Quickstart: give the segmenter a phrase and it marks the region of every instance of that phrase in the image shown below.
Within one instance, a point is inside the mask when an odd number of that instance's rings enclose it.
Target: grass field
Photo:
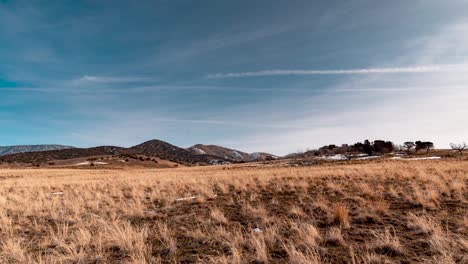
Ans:
[[[468,263],[468,161],[456,160],[402,162],[398,161],[366,162],[359,164],[328,164],[306,167],[227,166],[162,169],[87,170],[61,169],[0,169],[0,263],[413,263]]]

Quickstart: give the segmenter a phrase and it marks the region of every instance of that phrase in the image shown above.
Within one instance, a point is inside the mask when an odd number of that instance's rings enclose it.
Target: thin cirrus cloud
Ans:
[[[468,65],[463,64],[461,65],[427,65],[423,66],[401,67],[375,68],[352,69],[314,70],[267,70],[248,72],[226,73],[222,73],[210,74],[206,76],[209,79],[232,78],[246,78],[251,77],[274,76],[303,75],[348,75],[371,74],[387,74],[410,73],[426,73],[449,72],[461,72],[468,71]]]
[[[75,84],[86,83],[122,83],[143,82],[150,82],[158,80],[156,78],[146,77],[126,77],[104,76],[98,76],[86,75],[73,81]]]

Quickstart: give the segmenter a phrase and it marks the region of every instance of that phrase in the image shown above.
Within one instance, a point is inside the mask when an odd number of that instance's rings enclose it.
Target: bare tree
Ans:
[[[408,153],[412,151],[411,150],[415,148],[416,144],[413,142],[405,142],[403,146],[403,147]]]
[[[349,161],[350,160],[353,158],[353,154],[351,152],[347,151],[343,153],[343,155],[346,159],[347,160]]]
[[[459,144],[451,143],[450,144],[450,145],[452,149],[453,150],[458,151],[460,155],[463,155],[463,151],[464,151],[468,149],[468,145],[464,142]]]

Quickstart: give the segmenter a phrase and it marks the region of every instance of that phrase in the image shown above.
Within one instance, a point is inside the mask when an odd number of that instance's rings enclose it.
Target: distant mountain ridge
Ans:
[[[123,154],[125,149],[123,148],[111,146],[99,146],[101,147],[85,148],[74,148],[53,150],[30,152],[18,153],[0,156],[0,162],[6,162],[10,163],[14,162],[27,163],[40,163],[49,162],[55,160],[65,160],[70,159],[87,157],[105,155],[119,155]]]
[[[72,148],[53,150],[30,152],[26,152],[11,154],[0,156],[0,162],[15,163],[29,163],[34,164],[49,163],[58,160],[66,160],[78,158],[84,158],[96,156],[108,156],[106,155],[127,157],[129,156],[142,155],[150,157],[155,157],[183,164],[197,164],[204,165],[212,164],[212,160],[223,160],[223,158],[209,155],[196,155],[189,151],[159,140],[150,140],[138,145],[128,148],[113,146],[102,146],[90,148]]]
[[[265,160],[271,158],[276,159],[274,158],[278,158],[274,155],[262,152],[247,153],[237,150],[215,145],[211,145],[197,144],[187,149],[196,155],[211,155],[221,157],[228,160],[249,162],[250,161]]]
[[[220,157],[214,157],[208,154],[196,155],[186,149],[182,148],[176,146],[160,140],[150,140],[138,145],[134,146],[125,150],[127,154],[137,154],[149,156],[156,156],[160,158],[172,161],[194,164],[197,163],[210,163],[211,160],[217,159]]]
[[[272,159],[276,159],[276,156],[266,153],[261,152],[249,153],[214,145],[206,145],[198,144],[186,149],[182,148],[176,146],[160,140],[150,140],[141,144],[128,148],[113,146],[101,146],[89,148],[76,148],[67,146],[57,145],[16,146],[0,148],[1,152],[6,154],[0,155],[0,162],[15,163],[24,163],[37,164],[50,163],[54,161],[101,156],[119,156],[123,158],[140,155],[148,157],[157,157],[166,160],[182,164],[204,165],[215,164],[224,164],[228,162],[246,162]]]
[[[12,154],[22,153],[29,152],[37,152],[55,150],[71,149],[75,147],[70,146],[51,144],[47,144],[49,145],[22,145],[4,146],[0,146],[0,156]]]

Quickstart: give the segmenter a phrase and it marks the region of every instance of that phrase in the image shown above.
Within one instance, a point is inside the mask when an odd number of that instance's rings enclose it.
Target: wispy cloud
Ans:
[[[0,87],[0,92],[4,91],[15,92],[26,92],[49,93],[57,93],[66,94],[64,93],[81,94],[91,93],[94,94],[99,93],[122,94],[151,93],[163,91],[173,92],[186,91],[215,91],[219,92],[228,91],[237,91],[247,93],[258,93],[274,91],[279,91],[282,89],[274,87],[268,88],[263,88],[248,86],[239,87],[237,86],[220,86],[198,85],[180,85],[174,84],[154,85],[140,86],[126,85],[123,83],[125,87],[103,86],[96,90],[96,86],[84,86],[79,89],[63,89],[65,88],[71,88],[67,86],[56,86],[58,85],[47,87],[48,86],[40,87]],[[299,92],[305,90],[298,88],[287,88],[287,92],[295,91]],[[76,85],[79,83],[73,82],[71,86]],[[97,85],[106,83],[96,83]]]
[[[73,83],[77,84],[84,83],[122,83],[143,82],[150,82],[158,80],[156,78],[146,77],[132,77],[134,76],[126,77],[104,76],[99,76],[85,75],[80,78],[73,81]]]
[[[297,70],[267,70],[248,72],[226,73],[220,73],[207,75],[206,77],[211,79],[224,78],[242,78],[251,77],[274,76],[299,75],[348,75],[371,74],[387,74],[410,73],[426,73],[449,72],[459,72],[468,71],[468,65],[463,64],[461,65],[428,65],[422,66],[400,67],[378,68],[348,69],[317,70],[305,70],[301,69]]]
[[[282,124],[278,123],[272,123],[270,124],[257,122],[257,120],[249,122],[250,121],[243,121],[239,122],[222,120],[202,119],[180,119],[174,118],[175,119],[160,118],[152,118],[154,119],[148,118],[154,123],[176,123],[202,125],[225,126],[230,127],[253,128],[264,128],[287,129],[292,129],[290,128],[299,129],[304,129],[306,126],[299,124],[293,124],[286,122]]]
[[[422,85],[418,87],[413,86],[403,87],[370,87],[372,88],[366,87],[358,87],[344,88],[342,87],[330,90],[330,92],[335,93],[354,93],[358,92],[367,93],[411,93],[420,92],[445,91],[465,91],[467,86],[459,85],[434,85],[436,86],[430,85]]]

